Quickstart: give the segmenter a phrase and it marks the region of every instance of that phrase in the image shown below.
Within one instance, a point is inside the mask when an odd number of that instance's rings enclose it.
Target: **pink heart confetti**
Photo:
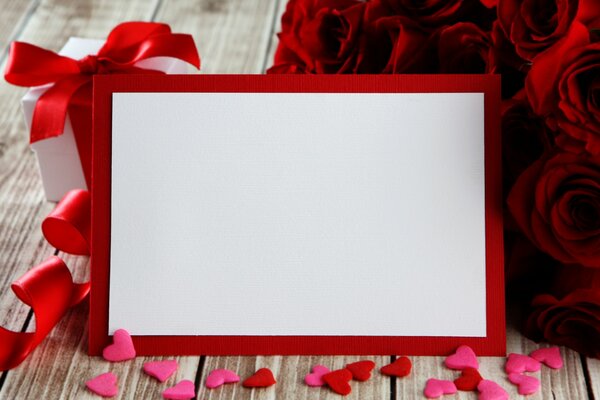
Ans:
[[[537,392],[540,388],[541,385],[540,380],[535,377],[516,373],[512,373],[508,375],[509,381],[514,384],[518,386],[518,393],[522,395],[530,395]]]
[[[455,353],[447,357],[444,362],[447,367],[454,370],[462,370],[466,368],[471,368],[478,369],[479,366],[475,352],[468,346],[463,345],[458,347]]]
[[[176,360],[167,360],[163,361],[153,361],[144,363],[143,368],[144,372],[149,375],[157,379],[161,382],[165,382],[169,377],[171,377],[178,367],[178,364]]]
[[[541,348],[532,352],[529,356],[540,362],[553,369],[559,369],[563,367],[563,360],[560,351],[559,347],[552,347],[548,348]]]
[[[328,368],[322,365],[316,365],[311,369],[311,373],[307,374],[304,379],[305,383],[309,386],[314,387],[322,387],[325,383],[322,378],[325,375],[331,371]]]
[[[499,385],[493,381],[484,379],[480,382],[478,386],[479,396],[478,395],[479,400],[509,400],[509,396],[507,392]]]
[[[426,385],[424,390],[424,394],[427,398],[432,399],[438,398],[443,395],[456,393],[457,389],[455,385],[452,381],[444,380],[440,380],[432,378],[427,380]]]
[[[107,360],[107,361],[116,362],[128,360],[135,358],[136,352],[131,337],[127,331],[123,329],[118,329],[113,336],[113,343],[104,348],[103,353],[103,358]]]
[[[162,393],[163,398],[173,400],[187,400],[195,397],[196,396],[194,384],[191,380],[182,380],[174,386],[167,389]]]
[[[511,353],[508,357],[505,367],[507,374],[515,373],[532,372],[536,372],[540,370],[541,366],[540,362],[528,356],[520,354],[515,353]]]
[[[92,392],[103,397],[115,397],[118,393],[117,376],[110,372],[107,372],[85,382],[85,386]]]
[[[231,370],[223,369],[214,369],[208,376],[206,380],[206,387],[212,389],[216,388],[224,384],[229,383],[235,383],[240,381],[240,377]]]

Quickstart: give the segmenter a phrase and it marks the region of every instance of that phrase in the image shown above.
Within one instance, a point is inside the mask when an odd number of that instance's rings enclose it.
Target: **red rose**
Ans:
[[[526,91],[533,108],[536,113],[547,118],[552,127],[558,128],[572,139],[570,149],[573,143],[579,143],[581,148],[594,155],[600,154],[600,43],[591,43],[587,28],[579,23],[575,22],[568,36],[535,59],[526,80]]]
[[[439,35],[438,52],[440,73],[485,73],[489,72],[489,60],[491,41],[489,35],[474,24],[469,22],[460,22],[448,27],[440,28]]]
[[[600,157],[580,156],[569,153],[558,153],[540,159],[523,172],[514,185],[508,197],[508,206],[520,228],[536,246],[556,259],[566,264],[579,264],[590,267],[600,267]]]
[[[578,0],[552,0],[546,1],[524,0],[499,0],[497,8],[498,20],[505,33],[515,45],[517,53],[526,60],[532,60],[538,54],[551,46],[567,34],[578,12]]]
[[[358,38],[360,34],[365,4],[357,0],[330,0],[326,1],[312,0],[290,0],[282,17],[282,31],[278,34],[280,41],[275,57],[274,66],[268,73],[295,72],[318,73],[355,73],[358,53]]]
[[[543,295],[536,296],[533,301],[533,309],[527,321],[525,333],[536,341],[545,340],[555,344],[568,346],[582,353],[596,358],[600,357],[600,269],[572,266],[558,266],[552,274],[545,274],[552,276],[553,280]]]
[[[577,19],[586,25],[590,29],[600,29],[600,2],[597,0],[579,0],[579,8],[577,16]]]
[[[493,25],[490,35],[492,42],[492,47],[490,52],[489,61],[490,73],[502,74],[501,86],[502,84],[502,99],[508,99],[512,97],[523,88],[526,74],[529,69],[529,63],[516,54],[514,45],[507,37],[497,21]]]
[[[378,58],[386,60],[382,73],[423,73],[434,72],[436,69],[435,39],[432,38],[415,23],[406,17],[397,16],[381,18],[375,22],[373,30],[370,35],[370,42],[380,46]],[[368,57],[372,49],[364,55]]]
[[[416,23],[425,29],[432,30],[439,27],[461,21],[467,21],[476,22],[480,25],[485,26],[488,30],[494,15],[493,10],[490,10],[487,6],[494,2],[487,1],[486,7],[478,0],[381,0],[382,3],[389,8],[392,14],[405,17]]]
[[[503,174],[505,193],[507,193],[524,170],[540,158],[543,154],[548,152],[554,145],[554,134],[547,126],[543,119],[534,114],[523,92],[519,92],[515,97],[502,103],[502,115],[501,124],[502,140]]]
[[[566,346],[590,357],[600,358],[600,289],[576,289],[560,300],[553,296],[547,294],[536,296],[532,303],[533,311],[528,318],[525,329],[525,334],[532,339],[538,341],[544,340],[557,345]]]

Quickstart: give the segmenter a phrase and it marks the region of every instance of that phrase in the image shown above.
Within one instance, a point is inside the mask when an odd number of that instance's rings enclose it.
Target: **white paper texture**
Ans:
[[[113,98],[111,240],[109,334],[122,327],[134,335],[276,335],[459,336],[482,337],[486,335],[485,258],[484,110],[482,93],[377,94],[292,93],[114,93]]]

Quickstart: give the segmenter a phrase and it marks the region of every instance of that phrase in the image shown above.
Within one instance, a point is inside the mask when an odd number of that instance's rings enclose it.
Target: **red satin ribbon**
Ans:
[[[5,79],[15,85],[28,87],[54,83],[40,98],[35,105],[30,135],[30,143],[63,134],[67,111],[70,115],[85,176],[89,187],[91,174],[91,87],[93,74],[146,74],[163,72],[135,67],[136,62],[155,57],[170,57],[179,59],[199,68],[200,60],[192,35],[171,33],[171,28],[167,24],[144,22],[127,22],[119,25],[112,30],[103,46],[96,55],[89,55],[80,60],[75,60],[27,43],[19,42],[12,42],[5,72]]]
[[[21,301],[31,307],[35,316],[36,328],[35,332],[16,332],[0,327],[0,370],[4,371],[15,367],[21,363],[48,334],[59,321],[68,309],[84,300],[91,289],[89,281],[81,284],[74,283],[69,269],[59,257],[53,256],[33,268],[12,284],[11,289]],[[80,254],[88,254],[90,215],[90,197],[88,191],[74,190],[66,195],[44,221],[42,225],[45,238],[60,250]]]

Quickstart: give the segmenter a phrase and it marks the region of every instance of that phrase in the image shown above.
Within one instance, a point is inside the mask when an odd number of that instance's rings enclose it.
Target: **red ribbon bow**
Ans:
[[[33,268],[12,284],[11,288],[20,300],[31,307],[35,315],[36,327],[35,332],[16,332],[0,327],[0,371],[11,369],[20,364],[48,334],[60,320],[67,310],[85,299],[90,289],[90,283],[74,283],[69,269],[59,257],[53,256]],[[75,190],[68,193],[44,221],[42,227],[46,239],[60,250],[76,254],[89,254],[90,210],[90,194],[83,190]]]
[[[24,42],[12,42],[5,72],[5,79],[15,85],[29,87],[54,83],[40,98],[36,104],[32,120],[30,138],[31,143],[63,134],[67,112],[70,107],[81,107],[70,114],[79,152],[87,182],[90,188],[91,132],[91,92],[93,74],[108,74],[119,73],[134,74],[163,73],[159,71],[135,67],[136,62],[155,57],[170,57],[182,60],[200,69],[200,59],[192,36],[187,34],[174,34],[168,25],[160,23],[142,22],[127,22],[119,25],[112,30],[103,46],[96,55],[88,55],[79,61]]]

